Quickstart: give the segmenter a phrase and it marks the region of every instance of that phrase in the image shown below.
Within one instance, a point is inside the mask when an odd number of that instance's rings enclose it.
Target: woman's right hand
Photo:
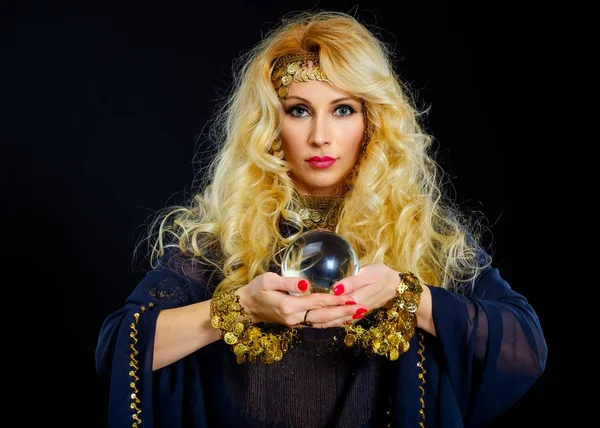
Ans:
[[[240,297],[240,303],[254,324],[260,322],[283,324],[289,326],[296,326],[303,322],[307,311],[319,309],[321,316],[311,322],[314,327],[321,328],[338,326],[330,324],[329,320],[338,320],[346,315],[352,316],[356,309],[347,304],[348,296],[320,293],[313,293],[305,295],[292,295],[288,293],[304,293],[309,287],[308,282],[302,278],[296,277],[283,277],[271,271],[258,276],[246,285],[239,288],[236,292]]]

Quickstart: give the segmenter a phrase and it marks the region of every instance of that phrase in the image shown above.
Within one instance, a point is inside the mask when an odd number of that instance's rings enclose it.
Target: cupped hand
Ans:
[[[342,320],[354,313],[353,309],[345,304],[348,300],[347,296],[323,293],[315,293],[303,295],[292,295],[288,293],[304,293],[309,287],[308,281],[298,277],[284,277],[272,272],[267,272],[256,277],[248,284],[235,291],[240,297],[240,302],[247,314],[251,319],[253,323],[263,322],[283,324],[289,326],[296,326],[305,321],[305,314],[309,311],[306,321],[317,328],[333,327],[341,325]],[[317,315],[313,317],[313,312],[318,310]]]
[[[392,269],[381,263],[364,265],[359,271],[358,274],[344,278],[334,285],[333,290],[348,302],[354,302],[353,311],[349,316],[345,315],[340,318],[329,320],[336,324],[345,324],[358,321],[365,316],[368,312],[381,307],[387,306],[395,296],[397,292],[396,289],[399,283],[399,273]]]

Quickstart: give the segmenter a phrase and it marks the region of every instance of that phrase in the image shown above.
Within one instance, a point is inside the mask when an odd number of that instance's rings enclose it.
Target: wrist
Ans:
[[[430,287],[424,284],[422,285],[423,291],[420,298],[420,303],[416,313],[417,321],[417,326],[421,329],[426,331],[431,334],[435,336],[435,328],[433,320],[432,307],[432,295]]]
[[[243,309],[246,316],[250,319],[252,324],[255,324],[260,321],[256,319],[256,313],[253,309],[250,298],[248,294],[248,290],[247,286],[242,286],[234,291],[234,295],[238,296],[239,302]]]
[[[368,329],[358,324],[345,325],[346,335],[344,341],[347,347],[359,346],[364,348],[371,354],[385,355],[392,361],[397,359],[410,348],[410,342],[416,332],[417,322],[416,313],[419,307],[421,294],[423,289],[418,278],[413,273],[398,273],[399,279],[399,284],[395,285],[395,296],[391,301],[391,306],[385,310],[377,310],[373,312]]]
[[[252,362],[261,361],[268,364],[281,360],[284,354],[288,350],[293,339],[297,333],[293,327],[280,334],[262,331],[259,327],[252,325],[252,321],[241,303],[241,297],[246,297],[247,291],[242,288],[235,290],[230,290],[213,295],[210,306],[211,320],[212,327],[221,331],[221,336],[225,343],[231,346],[231,350],[236,356],[238,365],[247,361]]]
[[[398,301],[403,308],[412,314],[416,314],[419,307],[423,288],[418,278],[413,274],[409,272],[405,273],[400,272],[398,275],[400,280],[396,288],[397,296],[393,299]]]

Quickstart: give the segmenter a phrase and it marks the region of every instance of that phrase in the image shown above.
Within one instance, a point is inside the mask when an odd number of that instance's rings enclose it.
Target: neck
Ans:
[[[297,211],[300,215],[306,230],[318,229],[321,228],[333,231],[337,225],[343,204],[344,198],[341,196],[314,196],[297,194],[298,209]]]

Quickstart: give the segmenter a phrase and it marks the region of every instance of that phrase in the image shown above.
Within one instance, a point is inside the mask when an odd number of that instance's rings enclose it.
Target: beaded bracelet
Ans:
[[[398,295],[392,301],[392,307],[388,309],[380,308],[371,312],[370,322],[371,326],[367,329],[358,324],[345,325],[346,335],[344,341],[347,347],[357,346],[365,349],[367,355],[377,354],[386,356],[392,361],[398,359],[400,355],[408,351],[410,341],[415,334],[416,324],[416,311],[420,302],[420,297],[423,290],[418,278],[413,273],[399,273],[400,283],[397,288]]]
[[[213,296],[210,307],[211,325],[215,328],[221,330],[221,336],[227,344],[232,345],[232,350],[236,356],[237,363],[241,364],[245,362],[263,362],[269,364],[282,359],[284,353],[288,351],[290,343],[297,334],[296,328],[291,328],[281,334],[265,333],[259,328],[253,325],[251,320],[240,303],[239,298],[232,290]]]

